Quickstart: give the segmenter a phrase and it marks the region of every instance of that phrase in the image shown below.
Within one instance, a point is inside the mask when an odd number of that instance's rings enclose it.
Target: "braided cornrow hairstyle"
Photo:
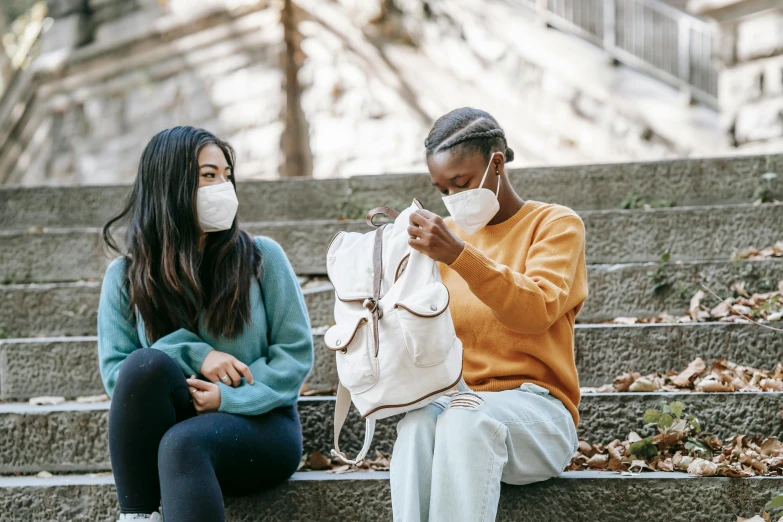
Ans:
[[[425,141],[426,154],[428,158],[434,154],[446,150],[457,150],[462,153],[480,152],[488,162],[491,151],[498,150],[504,152],[506,164],[514,159],[514,151],[508,146],[504,132],[495,118],[485,111],[466,107],[454,110],[443,116],[436,121]]]

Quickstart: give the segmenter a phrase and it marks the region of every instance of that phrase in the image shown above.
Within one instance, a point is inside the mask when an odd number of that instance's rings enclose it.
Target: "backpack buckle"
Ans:
[[[383,315],[382,310],[378,307],[378,303],[372,298],[368,298],[363,301],[363,306],[369,310],[372,315],[377,313],[379,320]]]

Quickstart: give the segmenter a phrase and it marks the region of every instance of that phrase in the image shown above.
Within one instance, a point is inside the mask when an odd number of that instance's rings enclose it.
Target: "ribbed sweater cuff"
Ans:
[[[448,266],[454,270],[471,286],[482,281],[488,269],[493,266],[493,262],[485,256],[478,250],[470,244],[466,242],[464,248],[456,260]]]
[[[204,343],[195,343],[193,344],[189,344],[186,349],[188,357],[193,368],[198,373],[200,373],[201,368],[206,357],[213,349],[212,347]]]
[[[241,400],[237,393],[237,388],[234,388],[221,382],[217,383],[221,393],[221,403],[217,411],[229,413],[237,413],[242,401]]]

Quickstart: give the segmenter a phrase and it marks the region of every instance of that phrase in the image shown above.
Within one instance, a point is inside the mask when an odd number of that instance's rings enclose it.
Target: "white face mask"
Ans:
[[[227,230],[231,228],[237,212],[238,206],[238,202],[232,182],[225,182],[214,185],[209,185],[199,188],[197,194],[197,210],[200,226],[204,232],[213,232]]]
[[[457,225],[468,234],[472,234],[483,228],[498,213],[500,206],[497,197],[500,185],[499,178],[495,194],[490,189],[482,188],[486,179],[494,158],[499,152],[495,152],[492,156],[483,177],[479,188],[464,191],[451,195],[442,198],[447,209]]]

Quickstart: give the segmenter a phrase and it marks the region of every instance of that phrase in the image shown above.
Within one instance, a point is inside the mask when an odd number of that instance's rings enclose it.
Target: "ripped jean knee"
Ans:
[[[477,394],[470,392],[460,392],[451,396],[447,409],[478,410],[484,405],[484,400]]]

